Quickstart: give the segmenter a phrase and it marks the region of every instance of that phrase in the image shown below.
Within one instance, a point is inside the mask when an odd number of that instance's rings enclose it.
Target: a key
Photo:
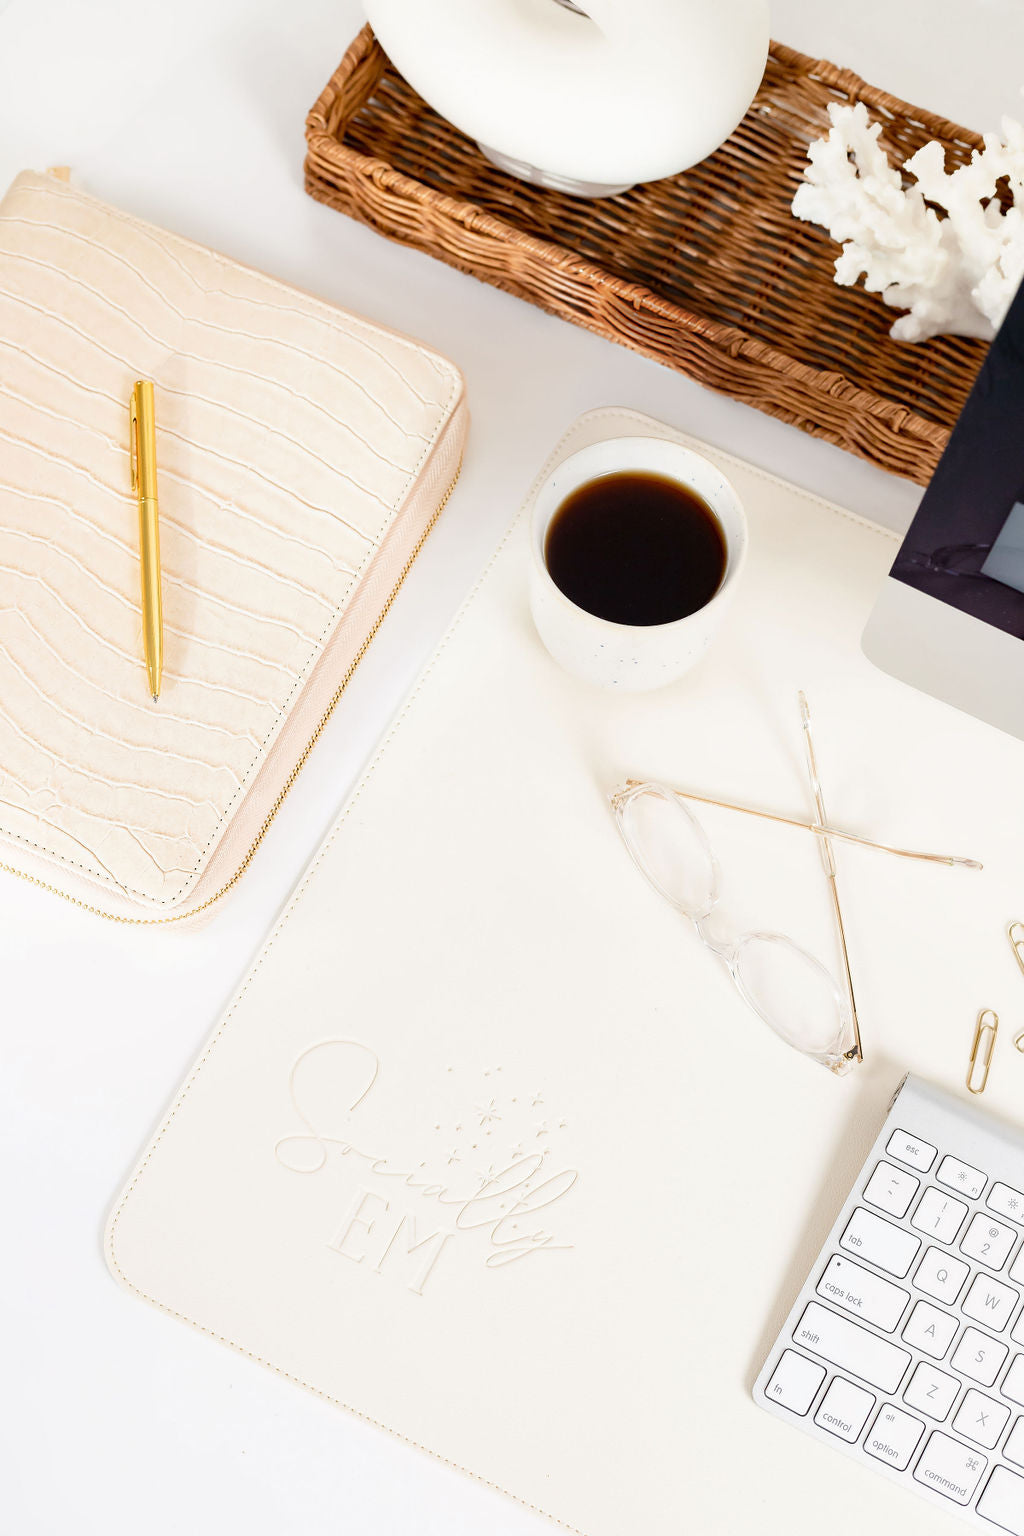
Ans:
[[[997,1270],[1002,1268],[1019,1234],[1017,1230],[997,1222],[979,1212],[972,1219],[960,1243],[961,1251],[983,1264]]]
[[[782,1354],[765,1389],[765,1396],[801,1416],[806,1414],[826,1374],[824,1367],[789,1349]]]
[[[997,1466],[993,1471],[976,1507],[978,1513],[998,1527],[1014,1536],[1024,1536],[1024,1479],[1004,1467]]]
[[[928,1247],[915,1275],[915,1283],[918,1289],[937,1300],[952,1306],[969,1273],[969,1265],[934,1247]]]
[[[815,1415],[814,1423],[849,1443],[857,1441],[875,1401],[873,1394],[837,1376],[832,1381]]]
[[[1000,1182],[995,1182],[987,1197],[986,1204],[989,1209],[1012,1220],[1024,1220],[1024,1193]]]
[[[937,1154],[935,1147],[901,1129],[897,1129],[891,1134],[886,1149],[887,1154],[897,1160],[925,1172],[930,1168]]]
[[[945,1419],[960,1390],[961,1384],[959,1380],[946,1374],[927,1361],[920,1361],[911,1379],[903,1394],[904,1400],[908,1405],[939,1421]]]
[[[967,1328],[955,1350],[950,1363],[960,1373],[985,1386],[992,1386],[1008,1353],[1007,1346],[971,1328]]]
[[[967,1205],[935,1188],[930,1188],[925,1191],[911,1220],[911,1225],[944,1243],[952,1243],[968,1209]]]
[[[981,1195],[987,1180],[987,1174],[951,1156],[945,1156],[942,1161],[935,1176],[938,1182],[956,1190],[971,1199],[976,1199]]]
[[[894,1393],[912,1357],[908,1352],[868,1331],[856,1323],[830,1311],[817,1303],[809,1303],[792,1335],[795,1343],[884,1392]]]
[[[956,1318],[939,1310],[926,1301],[917,1303],[902,1332],[903,1339],[923,1353],[935,1359],[943,1359],[959,1327]]]
[[[864,1442],[864,1448],[869,1454],[899,1470],[906,1469],[924,1431],[924,1423],[891,1404],[887,1403],[882,1406]]]
[[[994,1448],[1009,1418],[1010,1409],[972,1388],[966,1394],[952,1421],[952,1427],[966,1438],[973,1440],[989,1449]]]
[[[960,1505],[967,1505],[976,1490],[987,1465],[987,1458],[940,1431],[934,1431],[929,1440],[913,1474],[915,1479]]]
[[[905,1278],[921,1245],[920,1240],[869,1211],[859,1208],[854,1211],[840,1241],[840,1246],[898,1278]]]
[[[1019,1299],[1018,1292],[987,1275],[978,1273],[975,1277],[961,1307],[965,1315],[984,1324],[995,1332],[1001,1332],[1006,1326]]]
[[[873,1274],[848,1258],[835,1254],[830,1260],[816,1288],[819,1295],[843,1309],[861,1317],[888,1332],[893,1332],[910,1298],[909,1292]]]
[[[906,1213],[915,1194],[920,1186],[920,1181],[912,1175],[882,1160],[876,1167],[863,1192],[865,1202],[880,1209],[897,1218],[902,1218]]]

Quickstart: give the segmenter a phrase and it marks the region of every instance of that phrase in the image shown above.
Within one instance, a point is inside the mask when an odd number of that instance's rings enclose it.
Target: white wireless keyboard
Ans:
[[[754,1397],[767,1410],[972,1522],[977,1530],[1024,1533],[1024,1136],[925,1082],[907,1077],[898,1091],[884,1125],[754,1387]]]

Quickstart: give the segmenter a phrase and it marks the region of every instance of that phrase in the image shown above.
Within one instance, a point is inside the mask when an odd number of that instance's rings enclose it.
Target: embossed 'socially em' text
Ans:
[[[455,1145],[445,1161],[456,1170],[437,1179],[430,1172],[436,1153],[409,1168],[372,1144],[372,1113],[365,1108],[382,1070],[375,1052],[356,1041],[336,1039],[317,1042],[302,1052],[291,1068],[289,1089],[292,1105],[306,1131],[280,1138],[273,1151],[281,1167],[309,1176],[325,1168],[331,1155],[352,1160],[363,1176],[341,1221],[326,1244],[336,1254],[375,1273],[401,1275],[410,1291],[420,1295],[446,1250],[461,1234],[482,1233],[488,1241],[484,1264],[493,1270],[536,1254],[572,1249],[550,1229],[551,1209],[565,1198],[578,1180],[578,1171],[569,1167],[550,1172],[550,1129],[547,1121],[532,1129],[537,1147],[529,1149],[522,1140],[505,1155],[491,1158],[486,1169],[474,1175],[457,1167],[463,1155]],[[476,1107],[479,1137],[492,1137],[502,1117],[496,1098]],[[322,1109],[314,1114],[311,1103],[334,1105],[339,1124],[324,1126]],[[403,1207],[404,1192],[417,1196],[414,1209]],[[534,1110],[544,1102],[539,1093],[527,1101]],[[382,1189],[375,1180],[395,1181]]]

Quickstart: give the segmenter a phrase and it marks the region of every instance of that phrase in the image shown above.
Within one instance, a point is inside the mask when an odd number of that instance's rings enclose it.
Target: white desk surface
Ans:
[[[645,410],[899,530],[910,520],[919,489],[380,237],[308,199],[301,186],[304,117],[361,22],[354,0],[77,0],[0,0],[0,185],[22,168],[69,162],[89,191],[436,345],[465,369],[475,426],[461,484],[377,642],[274,826],[252,871],[216,916],[195,932],[133,931],[94,921],[14,880],[0,879],[0,1210],[6,1241],[3,1268],[0,1529],[21,1535],[212,1532],[449,1536],[540,1536],[550,1524],[124,1296],[107,1277],[99,1232],[113,1195],[399,701],[505,527],[539,464],[571,418],[593,405],[622,404]],[[773,34],[796,47],[846,63],[877,84],[979,129],[1018,111],[1024,13],[1017,0],[871,0],[774,0]]]

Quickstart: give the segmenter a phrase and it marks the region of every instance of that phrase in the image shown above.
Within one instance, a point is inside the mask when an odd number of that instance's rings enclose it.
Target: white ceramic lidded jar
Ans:
[[[768,0],[529,0],[364,0],[375,35],[398,70],[436,111],[476,140],[485,154],[506,170],[536,184],[583,196],[613,195],[641,182],[676,174],[704,159],[728,137],[748,109],[763,76],[769,41]]]

